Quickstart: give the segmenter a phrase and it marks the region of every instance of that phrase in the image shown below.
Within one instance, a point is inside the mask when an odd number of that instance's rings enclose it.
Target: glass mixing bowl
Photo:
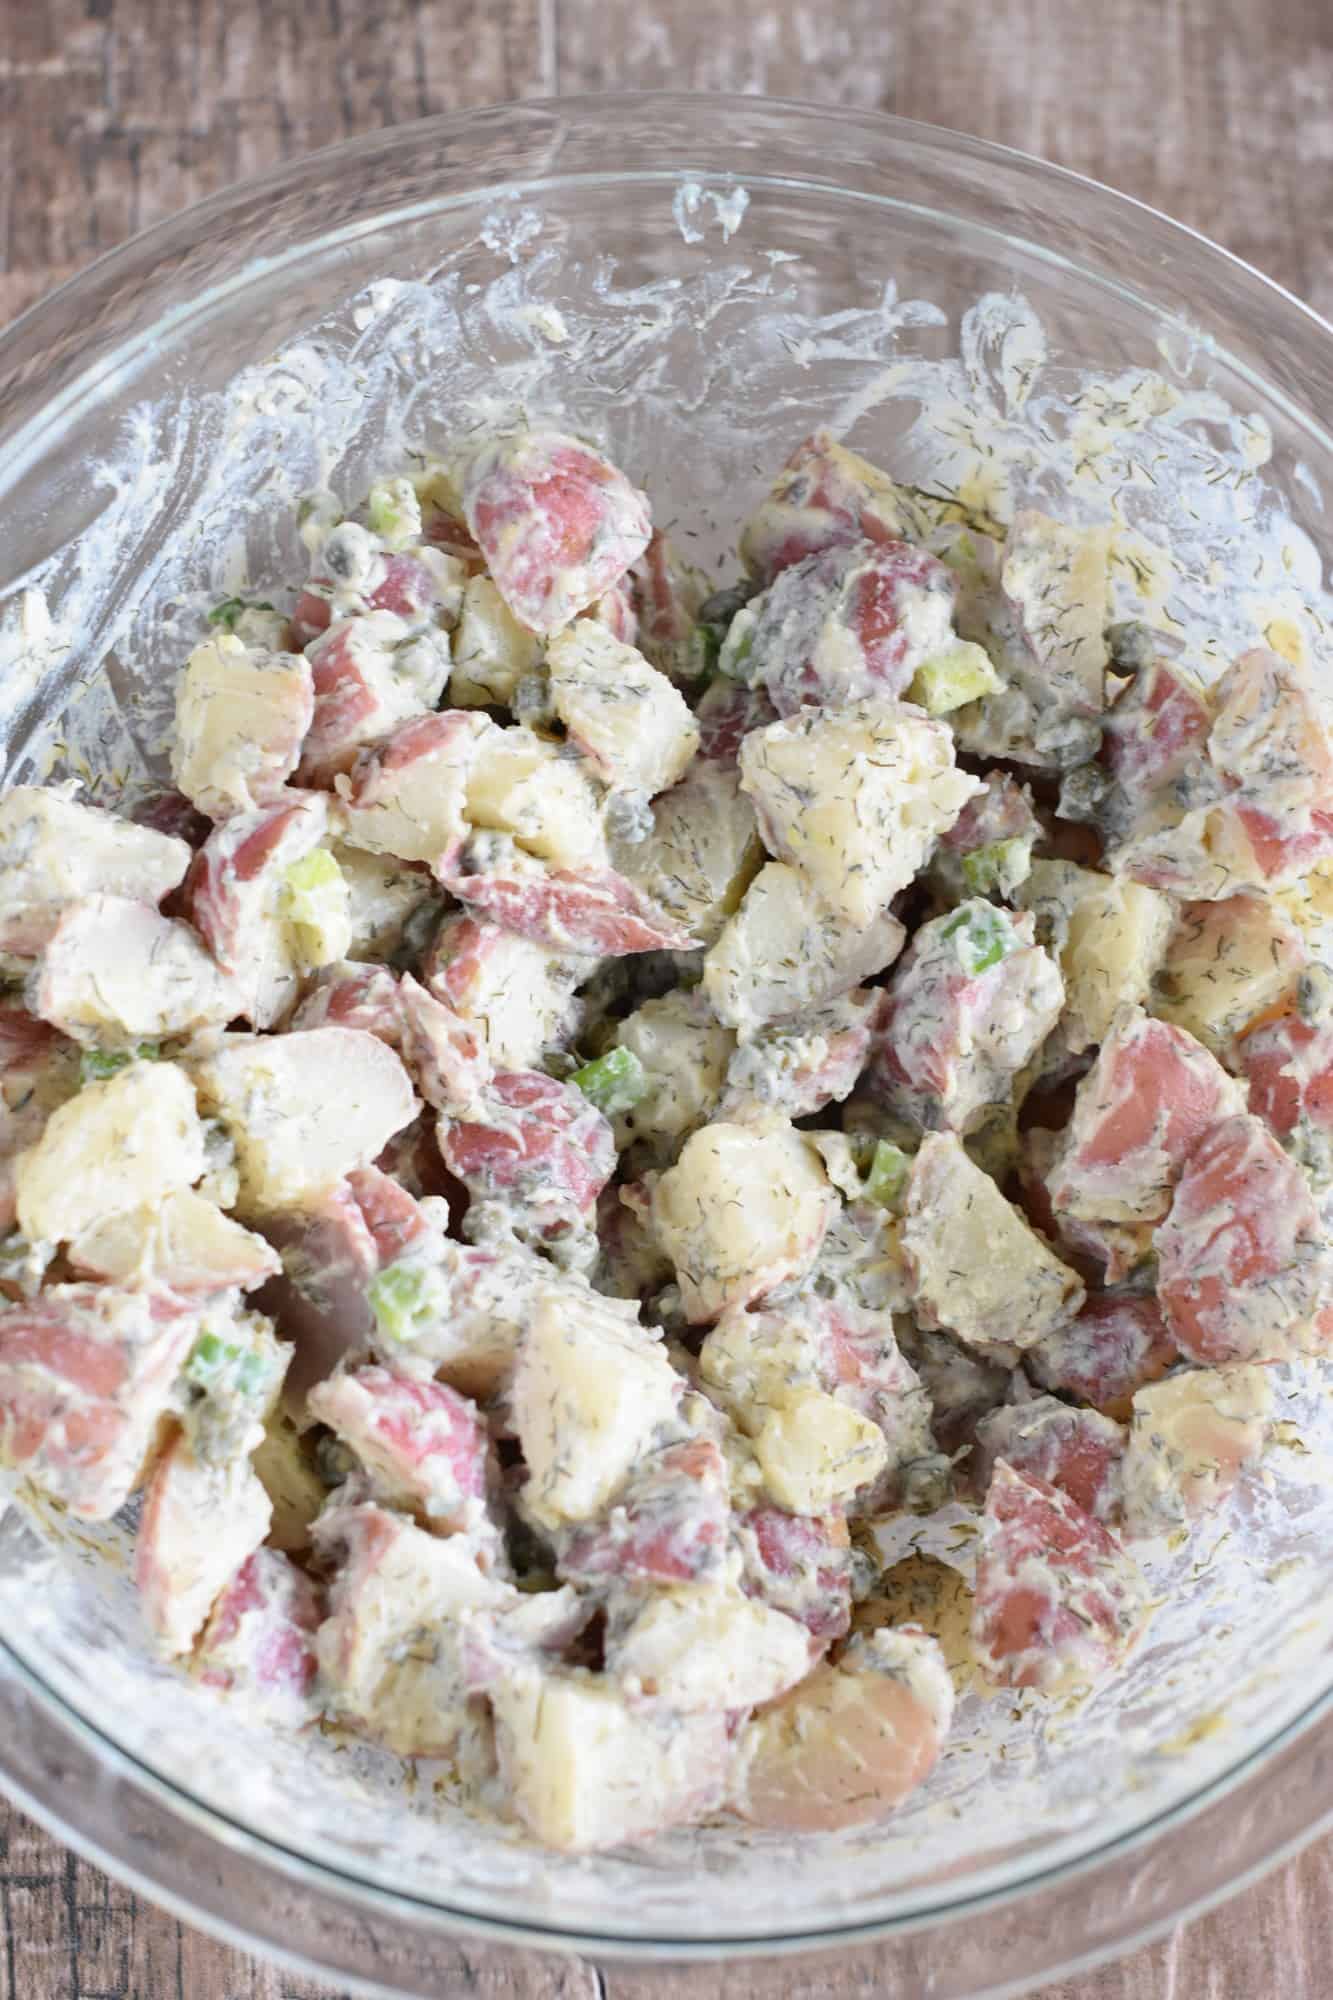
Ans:
[[[1333,335],[1311,312],[1220,250],[1129,200],[1014,153],[911,123],[750,99],[632,96],[511,106],[430,121],[339,147],[213,199],[112,254],[28,314],[0,340],[0,735],[7,778],[74,772],[106,798],[159,763],[172,677],[216,596],[300,574],[289,502],[317,483],[354,496],[382,465],[519,407],[594,435],[652,491],[657,514],[701,561],[722,570],[735,526],[795,441],[826,420],[902,478],[1003,511],[1025,497],[1086,520],[1115,519],[1118,609],[1176,625],[1205,673],[1258,631],[1323,658],[1322,493],[1333,477]],[[797,1846],[719,1826],[613,1856],[561,1861],[459,1813],[447,1773],[410,1774],[362,1747],[271,1737],[147,1660],[124,1579],[125,1524],[80,1533],[20,1495],[0,1526],[0,1777],[39,1818],[189,1917],[373,1991],[424,1996],[475,1976],[483,1939],[641,1957],[779,1954],[820,1945],[862,1946],[877,1990],[950,1997],[1007,1989],[1118,1947],[1235,1886],[1310,1835],[1328,1810],[1333,1558],[1322,1384],[1293,1374],[1287,1386],[1308,1436],[1189,1548],[1152,1557],[1164,1604],[1127,1675],[1077,1709],[965,1694],[955,1747],[927,1788],[882,1829]],[[818,1991],[823,1974],[787,1963],[748,1974],[757,1991]],[[941,1547],[966,1566],[966,1524],[953,1524]]]

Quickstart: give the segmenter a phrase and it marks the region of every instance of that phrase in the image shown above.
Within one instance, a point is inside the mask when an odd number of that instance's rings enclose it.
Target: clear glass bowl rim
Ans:
[[[808,160],[823,160],[817,134],[836,130],[841,148],[855,141],[862,184],[803,167],[799,185],[917,213],[877,178],[907,158],[944,169],[960,161],[985,172],[1019,204],[1033,188],[1080,206],[1083,217],[1136,228],[1155,243],[1154,261],[1165,272],[1176,259],[1226,277],[1238,316],[1263,319],[1265,357],[1280,380],[1302,385],[1298,401],[1220,343],[1216,350],[1331,454],[1333,442],[1312,412],[1333,405],[1333,329],[1310,307],[1226,249],[1132,197],[1017,150],[919,121],[789,100],[717,93],[627,92],[515,102],[444,114],[343,141],[230,187],[130,238],[33,305],[0,334],[0,441],[15,477],[39,454],[53,427],[74,422],[81,404],[110,392],[123,370],[147,348],[261,274],[410,216],[594,180],[648,178],[668,183],[699,174],[725,181],[793,183],[791,174],[772,175],[744,147],[809,136]],[[1282,1752],[1332,1736],[1333,1687],[1225,1771],[1135,1828],[1072,1858],[1039,1868],[1016,1884],[931,1902],[911,1912],[778,1937],[654,1938],[494,1919],[394,1892],[286,1848],[201,1802],[121,1747],[50,1685],[22,1650],[0,1635],[0,1675],[41,1712],[43,1727],[214,1842],[365,1913],[550,1950],[593,1950],[611,1957],[701,1959],[825,1949],[904,1937],[1003,1910],[1158,1845],[1188,1820],[1256,1785]],[[586,166],[470,183],[459,165],[440,175],[453,183],[423,204],[375,209],[327,234],[302,236],[280,255],[241,263],[217,286],[151,318],[152,278],[182,246],[247,232],[248,218],[277,196],[384,154],[405,156],[440,141],[465,147],[470,135],[540,121],[587,149]],[[233,1943],[251,1943],[298,1963],[280,1940],[248,1930],[244,1913],[199,1907],[156,1873],[78,1827],[58,1784],[44,1783],[9,1740],[0,1741],[0,1780],[54,1832]],[[1312,1801],[1309,1817],[1293,1827],[1277,1824],[1239,1869],[1090,1951],[1059,1953],[1021,1973],[1019,1986],[1121,1951],[1242,1886],[1310,1840],[1333,1818],[1333,1809]],[[94,306],[123,287],[144,296],[138,323],[91,348],[89,361],[48,395],[39,363],[60,328],[94,318]],[[641,116],[651,115],[679,129],[680,146],[634,171],[604,165],[609,136],[632,147]],[[1194,332],[1191,322],[1091,263],[1077,270],[1161,320]],[[1012,233],[1014,244],[1074,267],[1074,260],[1029,234]],[[342,1966],[335,1975],[369,1993],[397,1992]],[[1019,1990],[1000,1965],[987,1993]],[[941,220],[972,222],[963,210],[939,209]],[[1006,233],[995,221],[973,225],[982,233]],[[18,378],[17,409],[4,392]],[[300,1957],[305,1969],[322,1971],[316,1957]]]

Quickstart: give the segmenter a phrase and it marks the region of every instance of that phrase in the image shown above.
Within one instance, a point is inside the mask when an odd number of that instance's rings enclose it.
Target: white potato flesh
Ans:
[[[870,925],[925,864],[937,838],[951,826],[968,799],[984,788],[981,781],[955,769],[950,728],[912,708],[883,700],[864,700],[834,711],[808,710],[749,733],[740,751],[741,787],[754,800],[766,846],[779,857],[804,873],[823,902],[853,925]]]
[[[539,666],[543,641],[514,617],[490,577],[478,574],[469,579],[464,590],[460,620],[453,641],[453,665],[448,692],[451,705],[462,708],[512,705],[520,681]]]
[[[236,996],[235,1013],[244,1015],[256,1028],[273,1027],[296,998],[304,971],[309,969],[308,938],[297,933],[293,887],[310,870],[329,830],[330,801],[324,793],[290,792],[271,805],[249,813],[236,813],[216,829],[198,853],[186,885],[187,913],[222,969],[229,974]]]
[[[0,799],[0,946],[18,953],[33,953],[46,941],[63,904],[98,893],[115,894],[155,905],[183,880],[192,856],[187,843],[82,803],[61,790],[19,785]]]
[[[350,941],[346,956],[357,961],[385,959],[401,945],[405,923],[437,893],[431,876],[420,867],[335,842],[330,847],[347,888]]]
[[[679,1138],[707,1120],[715,1110],[725,1084],[728,1065],[737,1045],[734,1033],[713,1019],[702,997],[679,989],[644,1003],[615,1028],[615,1043],[636,1055],[644,1072],[645,1092],[620,1121],[617,1139]]]
[[[1079,898],[1071,913],[1060,961],[1066,988],[1064,1023],[1066,1046],[1075,1053],[1102,1043],[1119,1008],[1143,1003],[1163,959],[1173,920],[1173,906],[1169,897],[1137,883],[1100,878],[1097,888]]]
[[[705,1584],[654,1591],[627,1625],[608,1640],[606,1666],[631,1701],[650,1700],[682,1713],[734,1711],[772,1700],[797,1682],[811,1667],[811,1638],[804,1625],[731,1587]]]
[[[683,777],[699,745],[699,729],[681,693],[634,646],[625,644],[594,619],[582,618],[555,636],[547,648],[553,709],[608,786],[651,797]]]
[[[867,1416],[818,1388],[790,1389],[764,1419],[755,1437],[755,1455],[769,1493],[779,1506],[794,1514],[823,1516],[849,1504],[858,1491],[871,1485],[889,1466],[889,1446],[881,1428]]]
[[[902,1242],[913,1273],[915,1310],[924,1327],[951,1330],[976,1349],[1025,1349],[1071,1320],[1083,1302],[1084,1288],[1076,1274],[1057,1259],[989,1177],[974,1164],[955,1135],[931,1134],[923,1140],[910,1175]]]
[[[177,1656],[190,1650],[215,1601],[238,1570],[263,1542],[272,1515],[268,1495],[246,1457],[218,1465],[198,1461],[181,1435],[160,1460],[149,1483],[136,1542],[135,1577],[142,1613],[165,1654]]]
[[[202,1104],[223,1123],[235,1146],[240,1180],[241,1213],[258,1216],[301,1206],[304,1200],[373,1162],[391,1137],[412,1121],[419,1108],[407,1071],[393,1051],[372,1034],[359,1029],[323,1027],[271,1037],[226,1035],[213,1052],[193,1065]]]
[[[176,690],[176,733],[170,762],[177,787],[200,810],[215,820],[272,801],[294,771],[315,710],[310,662],[298,654],[253,651],[232,633],[220,633],[195,648],[188,658]]]
[[[248,1292],[280,1272],[280,1256],[264,1239],[229,1217],[213,1202],[185,1187],[165,1194],[156,1202],[106,1217],[69,1244],[69,1262],[83,1274],[117,1284],[162,1284],[180,1294],[206,1294],[238,1287]]]
[[[1229,1495],[1242,1473],[1260,1459],[1277,1415],[1277,1397],[1270,1369],[1260,1363],[1185,1370],[1136,1391],[1130,1433],[1123,1464],[1125,1533],[1130,1537],[1152,1536],[1185,1527],[1220,1504]]]
[[[773,861],[762,868],[705,958],[702,987],[718,1019],[746,1038],[770,1021],[811,1010],[842,995],[896,960],[907,936],[902,925],[886,910],[862,927],[821,903],[809,881],[795,868]]]
[[[579,763],[558,743],[521,726],[495,731],[483,742],[468,782],[465,813],[472,826],[510,835],[525,851],[560,868],[602,868],[609,860],[599,801]]]
[[[1269,1012],[1291,1002],[1308,954],[1303,934],[1284,909],[1261,893],[1241,893],[1216,903],[1187,904],[1180,909],[1151,1006],[1153,1014],[1187,1031],[1225,1063],[1239,1034]]]
[[[810,1269],[839,1201],[816,1152],[785,1119],[763,1118],[747,1124],[720,1122],[703,1127],[688,1139],[675,1166],[660,1177],[651,1195],[651,1222],[656,1237],[675,1268],[686,1314],[692,1323],[712,1322],[729,1306],[748,1304]]]
[[[589,1292],[580,1296],[572,1287],[549,1288],[537,1296],[521,1346],[510,1395],[511,1415],[530,1476],[523,1493],[525,1508],[537,1521],[551,1525],[592,1518],[607,1504],[637,1459],[648,1449],[658,1431],[675,1417],[683,1387],[662,1346],[640,1329],[624,1307]]]
[[[493,923],[463,915],[448,919],[436,937],[425,977],[429,989],[458,1015],[481,1029],[492,1066],[505,1070],[538,1067],[543,1050],[562,1039],[571,1022],[574,988],[591,970],[591,961],[558,952]]]
[[[714,762],[696,762],[685,777],[654,800],[652,830],[644,840],[617,843],[612,857],[616,868],[705,945],[713,945],[764,861],[753,804],[740,790],[737,772]]]
[[[18,1221],[30,1241],[70,1241],[114,1215],[157,1201],[174,1190],[191,1186],[206,1172],[205,1142],[191,1082],[183,1070],[167,1062],[135,1062],[106,1080],[91,1083],[53,1113],[39,1141],[19,1156],[15,1166]]]
[[[465,802],[472,772],[487,736],[497,732],[488,717],[472,712],[448,711],[415,717],[375,750],[364,754],[349,779],[343,779],[342,839],[349,845],[402,860],[436,864],[466,835]]]
[[[490,1693],[496,1720],[501,1775],[518,1816],[536,1840],[562,1853],[587,1853],[644,1838],[677,1823],[694,1819],[720,1802],[729,1756],[727,1721],[721,1714],[680,1716],[629,1705],[618,1690],[601,1679],[545,1676],[530,1672],[500,1684]]]
[[[748,1722],[738,1741],[729,1802],[742,1818],[764,1828],[804,1834],[877,1822],[928,1776],[947,1734],[953,1711],[953,1686],[939,1643],[920,1630],[907,1628],[881,1630],[853,1641],[837,1664],[820,1666],[792,1691]]]
[[[234,982],[218,966],[189,924],[162,916],[153,905],[103,893],[65,906],[29,990],[34,1012],[82,1044],[120,1049],[142,1041],[190,1035],[205,1027],[222,1025],[238,1013],[243,999]]]

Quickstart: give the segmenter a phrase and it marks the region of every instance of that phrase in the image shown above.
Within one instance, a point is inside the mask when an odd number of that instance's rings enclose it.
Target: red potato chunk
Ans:
[[[561,1041],[574,1022],[574,988],[590,969],[586,960],[556,953],[499,925],[461,913],[445,919],[422,966],[422,982],[433,995],[481,1033],[491,1060],[498,1068],[519,1068],[537,1064],[545,1046]]]
[[[710,685],[699,702],[695,717],[701,734],[697,756],[705,762],[731,769],[737,769],[741,742],[752,730],[765,727],[778,719],[778,713],[763,686],[749,687],[719,676]]]
[[[547,868],[513,850],[503,852],[494,867],[471,868],[467,851],[456,861],[436,869],[442,884],[479,915],[555,951],[616,957],[648,951],[692,949],[697,942],[685,928],[666,916],[624,877],[610,869],[567,870]]]
[[[987,1491],[996,1462],[1001,1459],[1020,1473],[1041,1480],[1066,1495],[1087,1514],[1106,1525],[1115,1521],[1123,1508],[1122,1462],[1128,1437],[1124,1427],[1092,1409],[1076,1409],[1050,1396],[996,1410],[979,1423],[969,1472],[978,1490]]]
[[[143,1041],[190,1035],[205,1027],[224,1025],[240,1011],[245,995],[235,979],[221,970],[189,924],[162,916],[152,905],[100,894],[65,906],[28,988],[36,1012],[72,1038],[87,1045],[126,1048]]]
[[[433,1529],[462,1529],[482,1519],[491,1463],[488,1433],[474,1405],[444,1384],[411,1378],[375,1364],[338,1372],[312,1389],[306,1402],[311,1416],[329,1425],[354,1452],[371,1477],[378,1496],[387,1504],[419,1512]]]
[[[1203,1363],[1285,1359],[1309,1346],[1313,1323],[1333,1277],[1333,1269],[1314,1199],[1303,1173],[1259,1119],[1245,1113],[1216,1124],[1193,1150],[1177,1185],[1169,1216],[1156,1233],[1159,1268],[1158,1295],[1173,1338],[1184,1353]]]
[[[375,750],[363,753],[342,788],[342,837],[349,845],[411,862],[420,861],[437,869],[465,837],[467,785],[482,737],[495,730],[488,717],[475,711],[452,710],[417,717],[401,726]]]
[[[128,810],[128,816],[134,824],[183,841],[194,851],[201,846],[211,830],[211,822],[179,790],[164,787],[149,792]]]
[[[857,1635],[836,1663],[819,1667],[799,1685],[761,1711],[744,1727],[738,1740],[730,1796],[733,1811],[760,1827],[792,1833],[809,1833],[874,1824],[926,1779],[937,1760],[953,1715],[953,1686],[938,1642],[915,1627]]]
[[[1280,1407],[1271,1369],[1261,1363],[1228,1367],[1185,1369],[1137,1391],[1123,1473],[1126,1534],[1136,1538],[1178,1533],[1226,1502],[1245,1472],[1258,1465],[1271,1438]]]
[[[308,648],[314,699],[313,720],[303,745],[297,776],[301,785],[326,787],[351,768],[360,751],[388,737],[398,726],[430,710],[447,684],[450,662],[447,640],[443,634],[415,635],[404,619],[386,611],[336,619]]]
[[[108,1286],[83,1284],[54,1286],[32,1301],[0,1308],[0,1459],[85,1520],[109,1520],[138,1487],[155,1446],[178,1372],[200,1328],[197,1313],[168,1294],[120,1291]]]
[[[1110,1227],[1124,1239],[1113,1247],[1108,1283],[1122,1277],[1148,1246],[1145,1232],[1166,1216],[1175,1183],[1196,1146],[1211,1128],[1240,1109],[1240,1089],[1209,1053],[1183,1029],[1129,1012],[1111,1030],[1091,1071],[1079,1085],[1073,1116],[1056,1154],[1047,1182],[1056,1219]]]
[[[1326,1157],[1333,1134],[1333,1019],[1308,1020],[1294,1010],[1258,1026],[1239,1041],[1237,1064],[1248,1085],[1249,1110],[1263,1119],[1279,1139],[1297,1139],[1301,1156],[1319,1164]]]
[[[185,841],[118,817],[55,788],[16,786],[0,800],[0,949],[21,956],[36,955],[47,941],[65,904],[95,894],[119,895],[155,906],[181,883],[192,853]]]
[[[645,553],[633,565],[628,579],[638,628],[635,642],[650,661],[678,685],[696,683],[705,665],[696,618],[707,592],[707,583],[682,557],[660,530],[654,529]]]
[[[804,1625],[814,1639],[826,1644],[844,1635],[851,1625],[851,1548],[846,1521],[839,1515],[815,1516],[797,1515],[767,1503],[748,1510],[736,1520],[735,1541],[742,1560],[741,1588]]]
[[[780,716],[790,716],[804,706],[837,706],[865,698],[904,695],[918,667],[957,643],[952,625],[956,582],[952,570],[922,548],[900,541],[879,544],[863,541],[829,549],[785,569],[763,596],[736,616],[723,653],[724,666],[731,653],[744,650],[743,679],[762,682]]]
[[[466,567],[431,538],[432,546],[390,548],[381,536],[352,522],[333,525],[315,556],[330,571],[336,558],[337,574],[314,575],[298,599],[292,621],[297,642],[304,645],[316,638],[338,617],[381,612],[395,615],[411,630],[441,625],[452,626],[458,613]]]
[[[1043,1387],[1078,1396],[1110,1418],[1127,1422],[1137,1390],[1161,1378],[1179,1360],[1179,1350],[1166,1325],[1160,1305],[1154,1297],[1131,1294],[1091,1294],[1076,1319],[1047,1336],[1024,1356],[1026,1369]]]
[[[318,1669],[313,1638],[325,1614],[320,1589],[289,1557],[271,1548],[260,1548],[242,1565],[217,1599],[197,1643],[192,1666],[200,1683],[222,1694],[235,1694],[251,1709],[284,1726],[300,1728],[316,1715],[315,1684]]]
[[[492,1065],[483,1034],[406,973],[401,980],[400,993],[403,1024],[402,1058],[426,1103],[449,1118],[477,1116],[492,1075]]]
[[[1139,670],[1106,717],[1101,756],[1113,786],[1098,815],[1110,839],[1120,841],[1137,830],[1169,824],[1181,816],[1181,801],[1200,780],[1208,736],[1212,726],[1212,707],[1203,689],[1182,669],[1161,658],[1154,658]]]
[[[274,1026],[299,990],[302,969],[285,911],[288,872],[324,842],[328,829],[328,803],[322,795],[291,793],[283,801],[250,813],[237,813],[216,828],[195,857],[183,888],[184,911],[235,988],[235,1013],[246,1015],[257,1029]]]
[[[1046,1481],[1000,1461],[995,1466],[982,1518],[972,1637],[978,1662],[991,1681],[1003,1686],[1053,1688],[1068,1679],[1096,1678],[1117,1663],[1137,1636],[1143,1618],[1143,1587],[1137,1569],[1111,1534],[1064,1493]]]
[[[924,1130],[971,1131],[984,1120],[990,1108],[1011,1098],[1015,1076],[1031,1059],[1060,1016],[1066,992],[1058,965],[1034,940],[1034,918],[1028,913],[1015,915],[982,899],[973,899],[920,928],[888,984],[888,1008],[868,1078],[872,1091],[894,1110]]]
[[[636,647],[639,636],[639,618],[632,578],[627,574],[589,606],[586,615],[602,626],[623,645]]]
[[[387,967],[376,963],[340,961],[320,969],[291,1018],[290,1025],[294,1030],[330,1026],[359,1029],[373,1034],[396,1050],[401,1050],[403,1035],[403,1011],[398,979]]]
[[[533,1071],[497,1072],[488,1088],[487,1117],[442,1121],[439,1138],[445,1164],[468,1188],[475,1201],[511,1203],[521,1214],[523,1229],[548,1242],[592,1222],[598,1196],[616,1169],[615,1137],[607,1120],[576,1087]]]
[[[0,1232],[7,1233],[17,1225],[17,1193],[14,1165],[17,1155],[40,1140],[50,1115],[79,1091],[80,1079],[79,1057],[75,1044],[13,1000],[0,1000]]]
[[[716,1575],[725,1557],[730,1510],[726,1467],[720,1448],[712,1439],[700,1437],[675,1444],[645,1460],[631,1475],[616,1502],[601,1520],[568,1530],[558,1551],[557,1572],[569,1582],[594,1586],[611,1582],[667,1585],[699,1581]]]
[[[739,548],[748,569],[765,585],[794,564],[828,549],[863,540],[878,544],[899,541],[913,526],[906,498],[884,473],[835,441],[830,431],[819,429],[798,446],[742,532]]]
[[[533,431],[493,438],[472,454],[461,478],[465,519],[500,593],[516,617],[534,631],[548,635],[560,629],[611,589],[647,548],[651,529],[647,499],[606,458],[577,440],[555,431]]]
[[[150,1480],[136,1540],[134,1574],[142,1611],[151,1632],[168,1655],[179,1655],[190,1651],[217,1598],[263,1541],[272,1515],[268,1495],[246,1457],[218,1465],[197,1460],[184,1435],[178,1436],[159,1461]]]

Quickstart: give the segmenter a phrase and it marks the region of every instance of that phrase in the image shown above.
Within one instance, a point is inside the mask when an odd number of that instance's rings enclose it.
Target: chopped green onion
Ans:
[[[615,1047],[599,1058],[588,1063],[574,1072],[572,1080],[594,1106],[608,1116],[629,1110],[642,1099],[648,1086],[642,1063],[631,1049]]]
[[[109,1078],[136,1060],[152,1061],[160,1058],[160,1046],[158,1042],[144,1040],[128,1050],[110,1050],[91,1048],[82,1050],[80,1056],[80,1080],[83,1085]]]
[[[921,663],[908,689],[908,699],[935,716],[947,714],[1001,687],[1001,680],[984,649],[973,642],[960,641],[947,650]]]
[[[433,1288],[427,1283],[428,1273],[421,1267],[398,1262],[388,1266],[377,1274],[368,1287],[368,1297],[381,1337],[389,1341],[409,1342],[438,1315],[438,1302],[432,1295]]]
[[[370,489],[367,506],[367,519],[370,531],[386,541],[403,545],[421,540],[423,532],[420,499],[411,482],[404,478],[391,478],[374,483]]]
[[[1006,914],[992,906],[973,904],[962,909],[945,928],[942,935],[953,940],[958,960],[969,976],[978,976],[1002,961],[1016,947],[1013,931]]]
[[[214,1333],[204,1332],[196,1342],[186,1362],[184,1371],[187,1379],[198,1388],[209,1388],[227,1368],[241,1360],[242,1350],[239,1346],[223,1341]],[[258,1360],[258,1356],[250,1356],[251,1360]]]
[[[717,671],[724,676],[748,684],[750,679],[749,664],[752,655],[757,618],[753,608],[746,606],[739,610],[732,619],[720,647],[717,662]]]
[[[247,610],[273,611],[274,607],[270,601],[248,601],[239,597],[229,597],[216,605],[207,613],[207,621],[210,625],[234,631],[237,623]]]
[[[289,866],[284,879],[285,912],[296,933],[296,943],[305,967],[311,971],[344,957],[351,942],[350,889],[335,857],[326,848],[317,848]]]
[[[885,1209],[894,1210],[899,1205],[911,1167],[911,1157],[900,1148],[885,1140],[880,1140],[876,1144],[862,1191],[862,1198]]]
[[[961,871],[966,886],[974,896],[983,896],[994,892],[1009,893],[1025,879],[1030,870],[1031,841],[1021,838],[1005,838],[990,843],[962,856]]]

